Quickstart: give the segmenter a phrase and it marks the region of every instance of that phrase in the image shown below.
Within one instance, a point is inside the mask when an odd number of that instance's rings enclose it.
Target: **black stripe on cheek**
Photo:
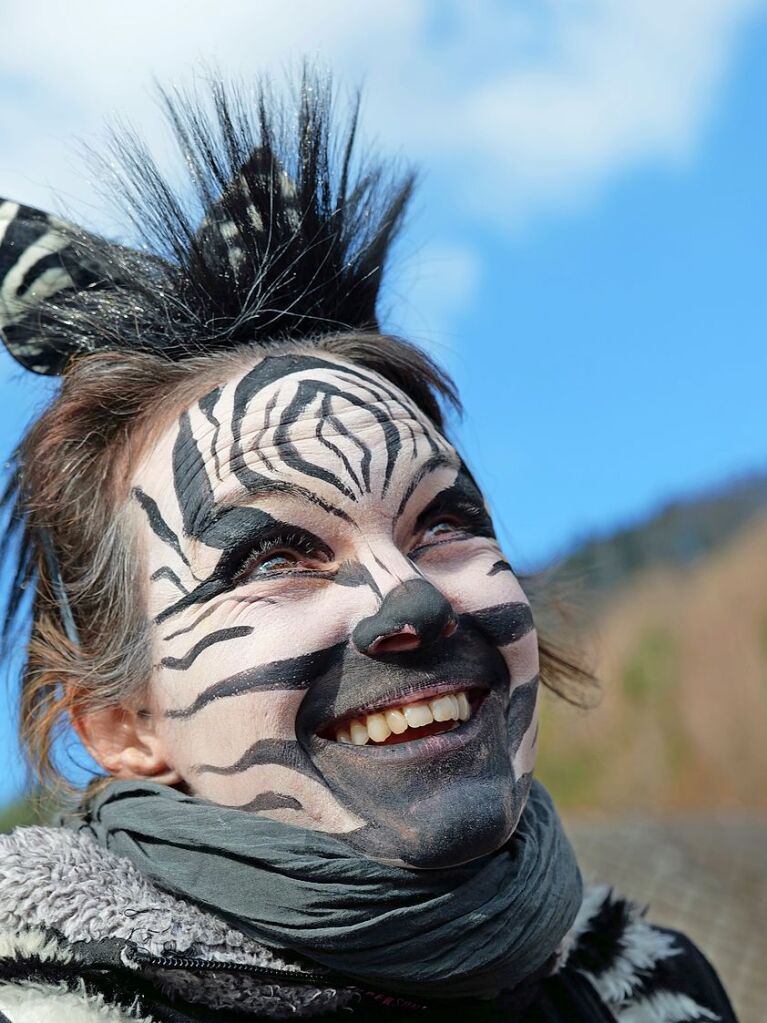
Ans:
[[[346,641],[325,649],[294,658],[271,662],[241,672],[215,683],[202,692],[188,707],[165,711],[165,717],[172,719],[187,719],[215,700],[252,692],[283,690],[295,691],[306,689],[318,675],[322,674],[341,662],[348,645]]]
[[[268,791],[260,794],[245,804],[229,807],[246,812],[254,812],[287,809],[299,811],[304,811],[303,805],[293,797],[272,791]]]
[[[525,602],[509,602],[461,615],[461,620],[477,628],[497,646],[504,646],[515,642],[535,629],[530,605]]]
[[[488,573],[488,576],[493,576],[502,572],[513,572],[513,570],[509,563],[502,559],[495,562]]]
[[[241,773],[255,766],[274,765],[283,766],[315,779],[319,777],[317,772],[297,742],[293,740],[272,738],[255,741],[232,765],[221,766],[206,764],[195,765],[192,770],[198,774],[206,773],[222,776],[229,776]]]
[[[226,629],[218,630],[204,637],[193,646],[184,656],[179,658],[170,656],[163,658],[160,663],[164,667],[176,670],[187,670],[202,652],[217,643],[235,639],[250,635],[253,631],[253,626],[239,626]]]
[[[164,519],[156,502],[140,488],[136,487],[132,491],[134,496],[145,513],[152,531],[162,542],[171,547],[174,551],[188,567],[191,567],[186,555],[182,551],[177,534],[171,529]]]
[[[508,712],[508,720],[510,752],[512,759],[520,748],[522,741],[530,726],[534,715],[538,690],[539,676],[535,675],[530,681],[518,685],[512,690]]]
[[[239,568],[246,553],[250,551],[262,533],[277,524],[275,519],[259,509],[239,507],[219,509],[200,537],[203,544],[224,551],[212,574],[190,592],[155,616],[155,623],[160,624],[168,618],[191,606],[204,602],[232,588],[233,572]]]

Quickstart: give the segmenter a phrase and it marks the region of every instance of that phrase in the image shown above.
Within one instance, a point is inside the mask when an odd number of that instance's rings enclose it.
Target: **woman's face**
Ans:
[[[274,355],[206,394],[162,434],[134,477],[133,499],[147,562],[148,605],[153,624],[155,672],[150,686],[152,719],[168,760],[190,791],[205,799],[339,837],[370,857],[430,868],[458,863],[496,849],[514,830],[529,790],[536,743],[537,643],[527,600],[499,549],[482,496],[455,451],[403,393],[376,374],[327,355]]]

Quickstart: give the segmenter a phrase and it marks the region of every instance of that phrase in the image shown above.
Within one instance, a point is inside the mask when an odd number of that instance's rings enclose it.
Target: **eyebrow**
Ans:
[[[463,464],[457,456],[452,454],[437,453],[429,458],[412,477],[398,508],[395,518],[396,522],[401,517],[410,499],[417,488],[426,477],[440,468],[447,468],[454,469],[460,473]]]
[[[247,485],[241,484],[226,493],[216,500],[216,506],[221,509],[242,505],[253,499],[274,494],[289,496],[320,508],[326,512],[340,518],[344,521],[351,523],[352,519],[344,510],[333,504],[324,500],[311,490],[298,484],[284,480],[272,480],[265,477],[261,477]]]

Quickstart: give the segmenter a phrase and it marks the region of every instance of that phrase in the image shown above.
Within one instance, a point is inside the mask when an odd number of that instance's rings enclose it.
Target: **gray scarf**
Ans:
[[[293,952],[355,980],[401,994],[440,997],[495,996],[544,970],[572,925],[581,902],[582,881],[575,857],[546,789],[535,780],[515,834],[498,852],[453,869],[417,870],[382,864],[360,855],[336,837],[291,826],[250,813],[218,806],[160,784],[117,780],[92,799],[70,826],[87,832],[110,851],[129,859],[161,888],[195,901],[271,949]]]

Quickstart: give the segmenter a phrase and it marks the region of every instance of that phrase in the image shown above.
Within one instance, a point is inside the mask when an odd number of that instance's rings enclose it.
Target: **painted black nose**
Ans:
[[[449,602],[433,585],[422,579],[412,579],[401,583],[386,596],[376,614],[362,620],[354,629],[352,635],[353,642],[359,651],[370,656],[402,651],[430,645],[443,637],[451,635],[457,626],[457,618]]]

